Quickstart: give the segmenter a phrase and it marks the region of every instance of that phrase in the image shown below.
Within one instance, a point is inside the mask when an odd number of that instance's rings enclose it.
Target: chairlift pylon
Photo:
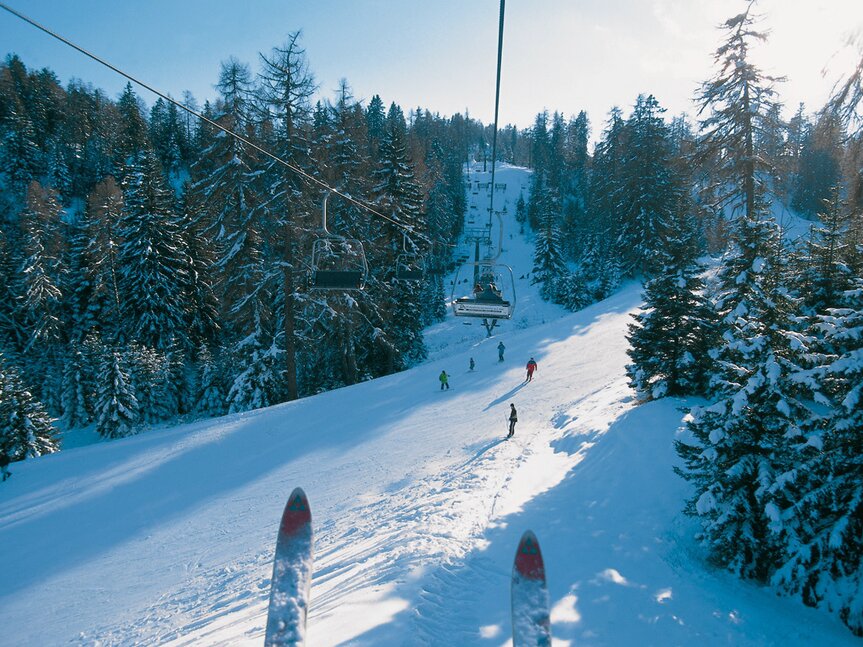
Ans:
[[[362,241],[331,234],[327,227],[327,203],[330,192],[326,191],[322,203],[322,228],[324,236],[315,240],[312,246],[311,268],[309,275],[309,287],[318,290],[362,290],[367,282],[369,270]]]

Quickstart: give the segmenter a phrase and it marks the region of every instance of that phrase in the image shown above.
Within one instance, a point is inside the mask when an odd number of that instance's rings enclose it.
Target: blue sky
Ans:
[[[176,98],[189,89],[200,102],[213,96],[221,62],[232,55],[258,70],[258,54],[283,43],[290,32],[302,29],[302,41],[322,96],[331,97],[341,78],[347,78],[357,98],[366,100],[376,93],[408,110],[418,105],[445,114],[465,111],[487,122],[493,117],[498,0],[252,0],[242,3],[219,0],[74,0],[3,0],[8,4]],[[738,0],[509,0],[507,7],[500,121],[528,127],[541,109],[558,110],[568,115],[587,109],[596,136],[613,104],[628,111],[639,93],[652,92],[670,113],[692,112],[691,99],[698,82],[710,77],[713,52],[721,40],[717,25],[746,6]],[[851,68],[855,49],[842,46],[863,29],[863,3],[859,0],[760,0],[759,9],[771,34],[768,45],[755,54],[767,72],[788,77],[779,94],[791,112],[801,100],[814,110],[824,101],[833,83]],[[117,96],[126,80],[0,10],[0,51],[17,53],[30,68],[50,67],[64,83],[74,76]],[[140,94],[149,105],[155,98],[141,90]]]

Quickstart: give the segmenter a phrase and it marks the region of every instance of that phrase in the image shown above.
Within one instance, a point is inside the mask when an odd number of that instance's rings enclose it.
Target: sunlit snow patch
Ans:
[[[615,569],[610,568],[603,571],[599,574],[598,578],[607,581],[623,586],[630,586],[630,582]]]
[[[662,589],[655,594],[655,600],[659,603],[663,603],[668,600],[672,599],[672,588],[666,588]]]
[[[551,619],[552,623],[579,623],[582,618],[581,614],[577,608],[578,597],[570,593],[565,596],[555,604],[551,611]]]

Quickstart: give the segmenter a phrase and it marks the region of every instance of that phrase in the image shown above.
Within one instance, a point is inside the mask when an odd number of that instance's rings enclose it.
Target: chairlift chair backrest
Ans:
[[[397,256],[396,261],[395,276],[396,280],[410,282],[423,281],[425,274],[425,261],[424,257],[415,251],[416,247],[412,241],[411,242],[405,232],[402,242],[402,252]],[[411,249],[407,248],[410,241],[410,245]]]
[[[471,317],[487,319],[509,319],[513,316],[515,308],[515,282],[512,270],[509,266],[488,260],[477,262],[469,262],[462,266],[477,268],[479,281],[472,294],[456,297],[456,292],[461,283],[458,273],[453,283],[453,288],[451,298],[454,315],[458,317]],[[505,297],[500,288],[505,288],[508,293]]]
[[[369,274],[369,270],[363,246],[361,241],[331,234],[327,228],[327,203],[329,192],[324,195],[322,206],[322,227],[324,236],[313,241],[309,284],[312,289],[327,290],[361,290],[365,287]]]
[[[423,281],[425,274],[421,257],[414,254],[400,254],[396,261],[396,272],[395,276],[396,280],[412,282],[417,281]]]
[[[331,236],[315,240],[313,244],[310,286],[315,289],[330,290],[361,290],[365,287],[368,275],[368,268],[362,244],[359,240]]]

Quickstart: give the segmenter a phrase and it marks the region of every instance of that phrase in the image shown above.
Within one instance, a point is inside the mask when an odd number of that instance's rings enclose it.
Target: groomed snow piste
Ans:
[[[836,619],[707,567],[694,539],[697,524],[680,513],[688,486],[671,471],[678,460],[672,446],[686,402],[667,400],[636,407],[624,376],[626,327],[640,301],[639,286],[631,283],[610,299],[572,315],[541,301],[524,275],[531,268],[532,245],[519,236],[512,212],[528,171],[505,167],[495,177],[508,188],[495,199],[508,205],[503,260],[514,267],[518,292],[517,314],[487,340],[482,326],[450,318],[427,332],[430,361],[409,371],[272,408],[143,433],[124,440],[89,445],[12,465],[13,478],[0,486],[0,645],[262,645],[275,538],[286,497],[301,485],[311,501],[315,539],[315,564],[308,632],[310,645],[507,645],[510,640],[509,582],[515,549],[524,529],[534,530],[541,544],[548,574],[554,645],[860,645]],[[515,438],[504,441],[510,402],[520,411]],[[531,355],[540,365],[533,381],[525,385],[523,366]],[[451,391],[440,392],[437,377],[442,369],[451,374]],[[488,194],[468,195],[484,213]],[[506,343],[506,361],[498,364],[496,345]],[[471,178],[488,182],[488,174],[473,172]]]

